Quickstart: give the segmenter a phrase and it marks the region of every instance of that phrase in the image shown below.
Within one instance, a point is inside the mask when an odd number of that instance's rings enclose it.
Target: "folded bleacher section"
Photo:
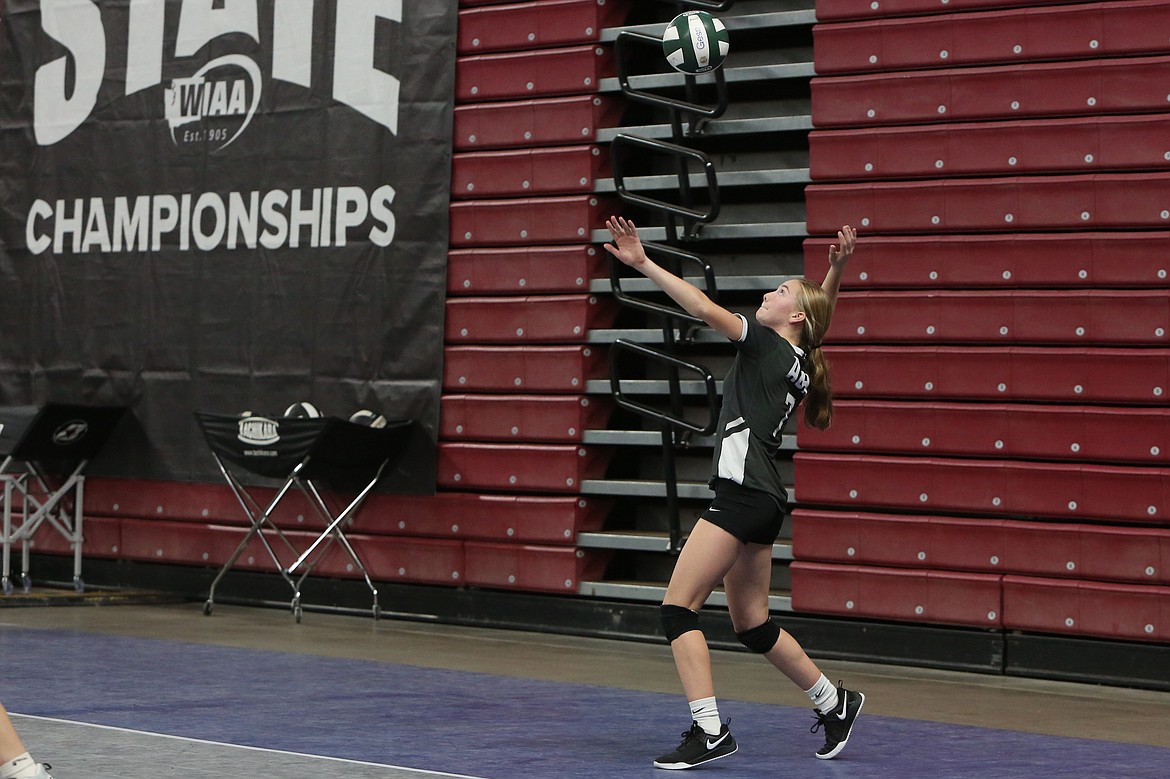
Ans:
[[[794,527],[793,606],[798,611],[1144,642],[1170,642],[1170,411],[1170,304],[1167,248],[1170,231],[1170,101],[1162,74],[1170,65],[1170,3],[1141,0],[1102,3],[962,2],[823,0],[818,5],[810,162],[814,182],[806,191],[809,233],[828,236],[845,220],[858,225],[865,242],[848,272],[829,350],[838,398],[838,420],[827,434],[802,429],[796,467],[801,503]],[[809,257],[822,253],[825,240],[809,240]]]

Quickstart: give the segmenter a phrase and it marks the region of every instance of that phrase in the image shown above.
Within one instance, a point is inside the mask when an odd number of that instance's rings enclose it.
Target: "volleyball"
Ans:
[[[308,401],[291,404],[284,412],[284,417],[289,418],[318,418],[322,416],[318,408]]]
[[[384,428],[387,423],[386,417],[369,410],[364,409],[356,412],[351,416],[349,421],[353,423],[373,428]]]
[[[667,26],[662,37],[662,47],[667,61],[675,70],[692,75],[713,71],[722,65],[729,51],[729,35],[723,23],[704,11],[693,10],[679,14]]]

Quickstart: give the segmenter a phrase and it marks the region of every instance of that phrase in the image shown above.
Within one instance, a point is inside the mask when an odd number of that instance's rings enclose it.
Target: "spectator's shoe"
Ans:
[[[693,722],[690,729],[682,734],[683,739],[678,748],[671,752],[661,756],[654,761],[654,767],[671,770],[689,769],[732,754],[738,750],[737,743],[731,735],[727,724],[723,725],[718,735],[712,736],[706,733],[697,722]]]
[[[819,728],[824,727],[826,744],[815,753],[818,759],[831,759],[838,755],[846,746],[856,719],[864,703],[865,697],[862,693],[848,690],[840,686],[838,682],[838,706],[832,711],[824,714],[817,712],[817,721],[809,730],[815,734]]]

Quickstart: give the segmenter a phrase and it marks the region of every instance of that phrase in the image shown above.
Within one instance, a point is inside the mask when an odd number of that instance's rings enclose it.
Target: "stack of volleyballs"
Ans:
[[[674,69],[689,75],[694,75],[713,71],[722,65],[729,51],[729,35],[723,23],[705,11],[693,10],[679,14],[667,26],[662,37],[662,46],[667,61]]]

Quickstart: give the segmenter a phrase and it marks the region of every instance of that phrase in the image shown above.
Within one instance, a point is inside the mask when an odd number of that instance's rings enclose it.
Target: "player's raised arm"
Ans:
[[[840,286],[841,278],[844,268],[856,245],[856,231],[850,225],[845,225],[838,232],[837,238],[838,242],[829,247],[828,257],[830,266],[822,285],[824,291],[834,306]]]
[[[701,319],[714,329],[729,339],[738,340],[743,332],[742,319],[714,302],[699,288],[654,263],[646,254],[634,223],[622,217],[611,216],[606,223],[614,242],[604,244],[606,250],[620,261],[643,274],[660,288],[688,313]]]

